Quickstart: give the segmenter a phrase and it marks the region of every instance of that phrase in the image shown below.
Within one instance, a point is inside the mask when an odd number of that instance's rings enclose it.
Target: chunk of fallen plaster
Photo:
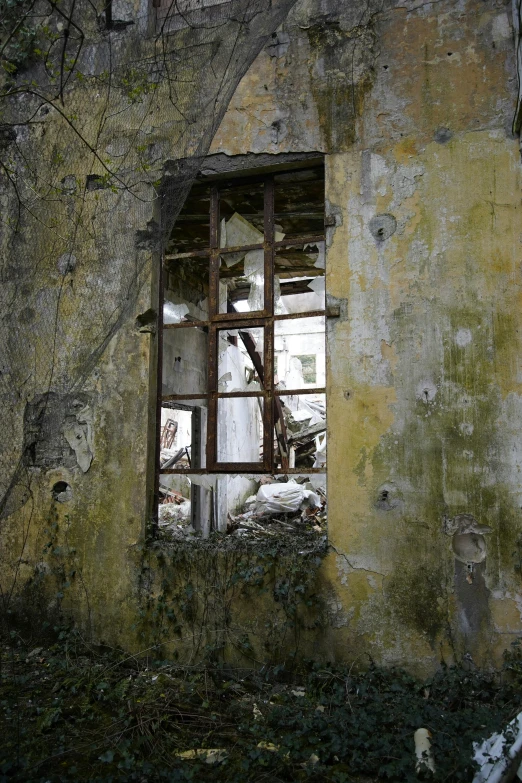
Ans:
[[[431,748],[430,733],[426,728],[419,728],[414,732],[414,737],[416,760],[416,772],[418,773],[427,770],[429,770],[434,773],[435,771],[435,764]]]
[[[83,473],[88,472],[93,458],[93,454],[88,439],[88,434],[85,429],[79,422],[64,427],[63,434],[69,445],[75,453],[78,464]]]
[[[500,783],[504,778],[505,772],[518,754],[522,749],[522,713],[519,713],[506,727],[500,734],[495,733],[481,743],[473,743],[474,754],[473,759],[481,766],[473,778],[473,783]],[[520,780],[522,774],[522,764],[518,768],[517,776]]]

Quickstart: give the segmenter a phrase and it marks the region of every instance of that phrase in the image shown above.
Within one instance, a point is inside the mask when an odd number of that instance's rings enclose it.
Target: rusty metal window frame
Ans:
[[[171,324],[163,324],[164,286],[164,268],[168,260],[162,259],[160,277],[160,308],[158,352],[158,421],[161,421],[161,407],[164,402],[182,402],[186,400],[208,400],[206,468],[177,468],[160,469],[158,446],[156,450],[156,473],[158,486],[160,473],[181,475],[223,473],[265,474],[274,475],[325,473],[327,468],[290,468],[281,447],[281,439],[286,440],[285,428],[280,397],[326,393],[326,388],[275,389],[274,384],[274,323],[278,321],[317,317],[328,317],[328,308],[304,312],[278,315],[274,313],[275,252],[279,249],[299,249],[326,241],[325,233],[292,237],[287,240],[275,241],[275,174],[268,174],[250,178],[252,182],[264,182],[264,243],[220,248],[220,228],[219,183],[212,185],[210,193],[210,245],[204,249],[169,255],[168,262],[190,258],[209,258],[209,317],[207,321],[192,320]],[[162,395],[162,330],[180,329],[200,327],[209,334],[207,393],[174,394]],[[263,398],[263,462],[219,462],[217,456],[217,411],[219,399],[253,397]],[[258,373],[262,389],[258,391],[218,392],[218,332],[227,329],[241,330],[261,326],[264,330],[264,343],[262,373]],[[219,313],[219,280],[220,258],[224,254],[252,250],[264,250],[264,307],[263,311]],[[274,440],[277,440],[281,456],[281,468],[274,467]],[[275,431],[278,420],[283,433]],[[226,181],[228,186],[236,180]],[[245,178],[236,181],[244,183]]]

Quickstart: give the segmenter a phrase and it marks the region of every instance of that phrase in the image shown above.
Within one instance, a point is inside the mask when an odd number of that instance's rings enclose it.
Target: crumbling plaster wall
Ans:
[[[319,574],[329,623],[302,636],[302,652],[342,659],[365,658],[424,669],[468,651],[478,663],[490,663],[522,628],[520,574],[515,570],[522,491],[520,475],[521,396],[520,379],[520,167],[517,140],[509,134],[516,90],[509,6],[503,2],[471,0],[360,6],[339,0],[299,0],[289,18],[244,77],[215,138],[212,151],[235,154],[321,151],[326,154],[327,212],[336,224],[329,229],[327,290],[342,312],[328,327],[329,446],[329,553]],[[69,314],[61,341],[81,340],[81,329],[89,330],[88,317],[78,318],[84,291],[97,292],[92,267],[112,280],[120,262],[107,256],[102,239],[119,231],[122,253],[130,252],[141,272],[134,304],[80,389],[90,400],[94,457],[88,471],[56,464],[41,472],[28,502],[2,522],[3,580],[8,587],[15,572],[20,586],[34,574],[34,564],[41,561],[43,574],[62,562],[81,573],[63,597],[63,606],[100,638],[133,646],[146,515],[147,436],[150,423],[150,377],[155,337],[135,324],[136,316],[154,306],[150,246],[135,247],[135,229],[143,231],[153,214],[148,193],[142,207],[130,209],[124,197],[102,190],[84,194],[85,231],[78,240],[77,266],[65,275],[63,306]],[[471,532],[477,550],[485,540],[487,556],[470,571],[452,553],[453,536],[470,521],[462,513],[491,528],[491,533]],[[161,94],[151,107],[149,148],[153,168],[175,153],[168,123],[161,123]],[[58,235],[51,229],[37,240],[48,244],[49,297],[62,285],[51,279],[62,252]],[[36,393],[46,389],[50,344],[35,346],[42,363]],[[51,487],[59,480],[70,481],[74,495],[65,504],[52,499]],[[58,124],[47,121],[45,147],[64,145]],[[52,533],[53,519],[58,521],[59,551],[41,554]],[[93,169],[83,160],[76,165],[80,185]],[[23,416],[13,417],[14,442],[21,441]],[[127,112],[121,137],[134,125]],[[21,253],[32,252],[27,238]],[[57,162],[67,176],[69,163]]]
[[[357,15],[341,3],[300,1],[272,46],[265,49],[240,85],[214,142],[213,150],[234,153],[320,150],[326,152],[326,206],[336,225],[329,230],[327,292],[342,305],[341,318],[328,324],[328,458],[329,538],[333,551],[323,567],[325,585],[331,592],[328,643],[339,659],[369,653],[377,660],[427,666],[467,653],[483,665],[499,659],[500,652],[521,631],[522,589],[518,559],[521,524],[521,272],[520,169],[518,141],[510,134],[516,91],[510,5],[503,2],[403,3]],[[461,560],[486,558],[469,566],[454,556],[460,540],[471,544]]]
[[[15,192],[4,175],[0,181],[0,229],[2,300],[0,394],[4,413],[0,467],[0,573],[2,614],[20,611],[36,623],[58,607],[99,639],[137,645],[134,629],[139,608],[140,562],[152,506],[155,399],[155,376],[159,200],[159,188],[172,209],[184,185],[165,186],[176,179],[176,159],[198,159],[213,134],[239,76],[284,3],[253,19],[239,46],[237,19],[208,31],[202,28],[180,31],[168,52],[147,33],[149,3],[137,1],[126,5],[137,24],[104,31],[95,19],[93,30],[86,27],[77,78],[68,81],[63,113],[72,122],[63,122],[60,113],[31,96],[7,104],[0,143],[28,208],[19,209]],[[201,104],[207,105],[204,119],[196,120]],[[57,485],[69,484],[67,491],[52,490]],[[35,64],[35,81],[43,76]]]

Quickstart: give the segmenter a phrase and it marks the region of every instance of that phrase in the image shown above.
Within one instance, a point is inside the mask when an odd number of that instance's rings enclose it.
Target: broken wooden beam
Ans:
[[[298,441],[309,440],[326,431],[327,428],[326,421],[323,421],[318,423],[292,434],[288,438],[288,443],[294,443]]]

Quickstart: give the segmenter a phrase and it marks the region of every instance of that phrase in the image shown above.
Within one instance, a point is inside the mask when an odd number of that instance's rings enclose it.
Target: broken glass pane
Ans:
[[[219,279],[219,313],[236,312],[251,312],[264,310],[264,250],[254,250],[253,251],[224,254],[220,256]]]
[[[166,247],[166,255],[206,248],[210,246],[210,186],[206,184],[196,183],[192,188],[177,219]]]
[[[258,391],[263,388],[264,372],[264,327],[251,327],[238,329],[222,329],[218,331],[218,393],[228,393],[240,391]]]
[[[320,316],[277,320],[274,324],[274,350],[276,359],[277,373],[274,380],[277,389],[321,388],[325,386],[325,316]],[[306,357],[304,363],[300,357]]]
[[[194,257],[168,260],[168,256],[165,263],[164,290],[164,301],[163,316],[165,325],[183,321],[208,320],[209,269],[209,263],[208,258],[200,258]]]
[[[282,463],[282,452],[287,454],[290,468],[326,468],[326,411],[324,394],[304,394],[300,395],[279,396],[279,410],[282,415],[285,427],[278,426],[276,413],[276,440],[279,445],[275,451],[276,467],[281,469]]]
[[[295,236],[309,236],[320,235],[324,233],[324,168],[320,167],[304,170],[297,170],[275,175],[275,222],[276,228],[285,234],[285,240]]]
[[[264,400],[260,397],[218,398],[217,415],[217,462],[258,463],[263,462],[263,408]]]
[[[206,449],[207,409],[205,400],[193,400],[186,402],[163,402],[161,410],[160,459],[160,471],[169,469],[180,470],[206,467]]]
[[[163,340],[162,395],[180,394],[207,394],[208,342],[208,335],[203,327],[186,327],[184,328],[164,329]]]
[[[219,189],[220,229],[220,247],[235,247],[263,243],[264,237],[264,182],[242,184],[237,182],[232,185],[222,185]]]
[[[320,246],[308,246],[306,250],[293,248],[277,250],[275,256],[274,303],[274,313],[278,315],[286,314],[301,313],[325,309],[325,282],[324,257],[321,252],[324,244],[320,242]]]

